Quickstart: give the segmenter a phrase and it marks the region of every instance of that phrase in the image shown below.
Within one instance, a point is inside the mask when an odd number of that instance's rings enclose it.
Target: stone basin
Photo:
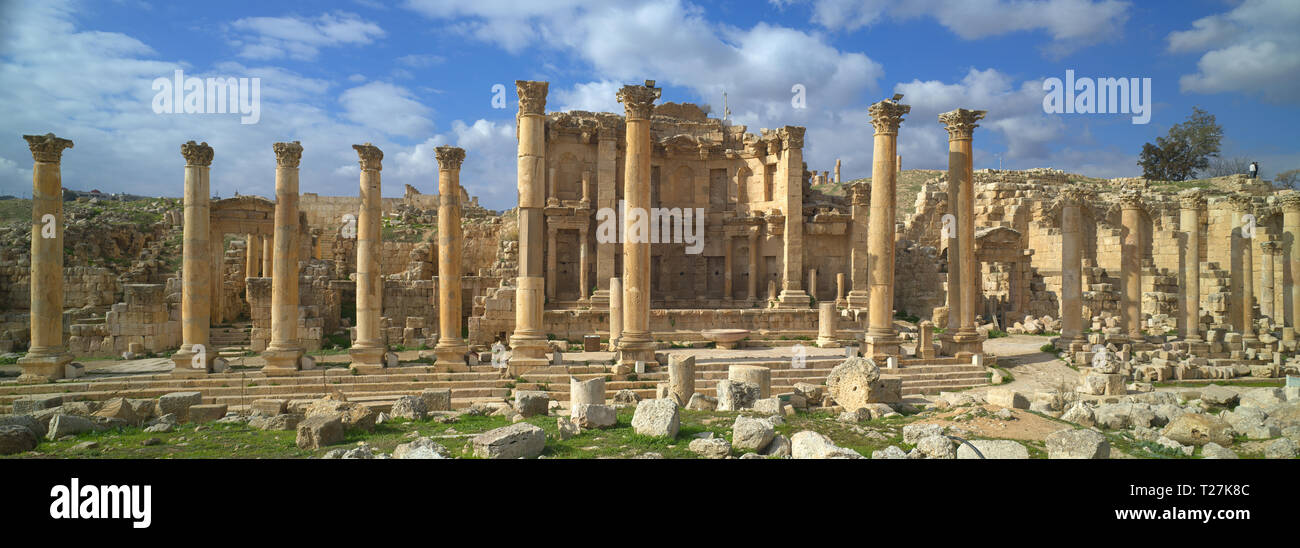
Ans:
[[[745,329],[713,329],[703,331],[702,336],[711,341],[716,343],[718,348],[727,349],[734,349],[739,346],[739,342],[746,338],[750,335],[750,331]]]

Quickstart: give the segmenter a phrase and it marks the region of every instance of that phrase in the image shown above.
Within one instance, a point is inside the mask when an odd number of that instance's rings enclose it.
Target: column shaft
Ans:
[[[545,282],[543,267],[544,224],[543,213],[546,192],[545,139],[545,109],[548,82],[516,81],[517,93],[519,98],[518,127],[518,163],[517,180],[519,211],[518,223],[520,247],[515,305],[516,317],[515,330],[510,339],[511,351],[508,373],[517,375],[530,368],[548,365],[546,358],[547,345],[543,330],[543,305]]]
[[[26,384],[44,383],[65,377],[64,368],[72,360],[63,343],[62,317],[64,300],[63,277],[63,231],[64,227],[61,173],[61,154],[64,149],[73,147],[72,141],[51,135],[24,135],[34,159],[33,171],[32,220],[30,270],[30,342],[27,354],[17,361],[23,371],[17,382]]]
[[[1121,247],[1121,283],[1122,289],[1121,318],[1125,336],[1133,343],[1144,342],[1144,336],[1141,321],[1141,295],[1142,227],[1141,216],[1143,209],[1140,194],[1135,192],[1127,194],[1121,198],[1121,220],[1123,231]]]
[[[359,155],[360,169],[359,181],[361,202],[356,228],[356,340],[349,352],[352,359],[351,369],[363,373],[373,373],[384,367],[384,346],[381,331],[383,281],[381,268],[382,242],[381,220],[382,216],[382,188],[381,175],[383,152],[377,147],[366,143],[361,145],[352,145]]]
[[[749,253],[747,287],[747,298],[752,303],[758,299],[757,290],[759,274],[758,269],[759,239],[759,232],[760,228],[752,228],[748,236],[749,242]]]
[[[618,92],[618,100],[625,104],[626,137],[624,196],[627,209],[624,244],[624,310],[623,333],[619,347],[619,364],[625,370],[639,360],[649,363],[654,361],[654,347],[650,330],[651,268],[651,251],[648,231],[651,203],[651,165],[650,118],[654,101],[661,95],[661,90],[651,86],[627,85]]]
[[[181,279],[182,285],[181,318],[182,346],[172,357],[175,366],[172,374],[178,376],[192,376],[208,373],[216,350],[209,348],[210,333],[212,276],[210,244],[210,203],[209,171],[214,151],[205,142],[201,144],[191,141],[182,145],[181,150],[186,160],[185,168],[182,265]]]
[[[299,170],[302,148],[298,141],[289,143],[275,143],[273,147],[277,157],[277,164],[275,185],[276,193],[274,249],[272,272],[271,339],[263,356],[267,363],[262,372],[268,376],[290,374],[299,369],[303,351],[298,338],[298,294]]]
[[[1061,296],[1061,335],[1062,347],[1068,349],[1073,345],[1085,343],[1082,331],[1082,321],[1081,236],[1081,204],[1088,198],[1088,194],[1075,187],[1068,187],[1063,192],[1061,228],[1062,233]]]
[[[437,157],[439,164],[439,224],[438,247],[439,338],[435,351],[439,368],[446,366],[450,371],[468,371],[466,356],[468,349],[462,336],[462,299],[461,276],[463,242],[461,220],[459,173],[465,156],[464,149],[448,146],[437,147]]]
[[[896,168],[895,158],[898,128],[910,107],[889,99],[873,104],[869,109],[875,129],[874,140],[869,236],[869,260],[870,300],[864,354],[881,359],[888,355],[900,354],[898,337],[893,325],[895,216]]]

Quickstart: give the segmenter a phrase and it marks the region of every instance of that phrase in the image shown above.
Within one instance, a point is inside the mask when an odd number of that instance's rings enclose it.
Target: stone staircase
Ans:
[[[218,351],[218,356],[226,358],[242,357],[251,347],[251,323],[245,322],[232,324],[228,327],[214,327],[210,329],[209,344]]]
[[[314,399],[337,390],[350,399],[383,410],[399,397],[430,388],[451,390],[453,406],[459,409],[477,402],[501,401],[509,398],[515,390],[541,390],[557,401],[567,402],[570,375],[582,379],[606,377],[609,396],[622,389],[634,390],[641,398],[654,398],[656,384],[668,381],[666,368],[633,376],[614,377],[605,365],[550,366],[534,370],[515,379],[502,378],[499,370],[487,365],[471,367],[469,372],[438,372],[431,366],[409,364],[377,374],[355,376],[345,367],[332,367],[300,372],[293,376],[268,378],[256,369],[242,369],[195,379],[175,379],[164,373],[61,381],[54,385],[0,384],[0,413],[11,412],[13,400],[30,395],[60,393],[68,400],[105,400],[117,397],[154,398],[174,391],[202,391],[204,403],[240,407],[260,398]],[[790,392],[796,383],[824,384],[826,377],[842,357],[808,357],[804,368],[792,368],[789,361],[737,360],[699,360],[696,366],[696,391],[715,396],[718,381],[727,378],[728,367],[733,364],[760,365],[772,369],[772,394]],[[961,359],[941,358],[931,365],[909,365],[906,359],[898,370],[882,370],[882,374],[902,376],[904,397],[982,386],[988,381],[984,369]]]

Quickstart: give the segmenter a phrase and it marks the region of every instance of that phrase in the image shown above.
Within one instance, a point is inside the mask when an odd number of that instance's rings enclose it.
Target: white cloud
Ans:
[[[353,122],[380,132],[407,137],[418,137],[429,134],[433,127],[433,122],[430,117],[432,110],[415,99],[413,94],[405,88],[382,82],[373,82],[343,91],[339,100],[343,108],[343,117]]]
[[[616,93],[624,84],[618,81],[604,80],[576,84],[570,89],[557,90],[554,94],[554,106],[548,105],[548,110],[557,110],[561,111],[578,110],[597,112],[609,112],[620,113],[624,110],[622,106],[617,100]]]
[[[1197,64],[1197,72],[1179,77],[1180,89],[1185,92],[1205,93],[1242,92],[1263,97],[1273,102],[1293,104],[1300,104],[1300,33],[1300,4],[1292,0],[1247,0],[1228,12],[1206,17],[1193,22],[1193,29],[1172,32],[1168,37],[1168,50],[1172,53],[1189,53],[1204,52]]]
[[[445,62],[445,58],[441,56],[432,54],[410,54],[399,57],[395,60],[398,64],[414,68],[425,68]]]
[[[229,25],[236,35],[231,44],[240,48],[239,56],[252,59],[274,59],[285,57],[302,60],[313,60],[319,53],[321,48],[348,45],[364,45],[384,36],[384,31],[377,24],[361,19],[358,15],[345,12],[323,14],[314,18],[308,18],[296,16],[240,18]]]

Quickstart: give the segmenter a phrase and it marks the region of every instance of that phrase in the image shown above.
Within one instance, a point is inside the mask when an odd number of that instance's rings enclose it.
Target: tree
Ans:
[[[1280,189],[1291,188],[1297,188],[1300,184],[1300,168],[1278,173],[1274,178],[1274,183],[1276,187]]]
[[[1208,169],[1209,159],[1218,157],[1221,142],[1223,134],[1222,127],[1217,124],[1214,116],[1195,106],[1193,112],[1186,121],[1170,128],[1167,136],[1157,137],[1155,145],[1145,142],[1137,164],[1142,167],[1144,178],[1155,180],[1181,181],[1187,179],[1198,171]]]
[[[1202,175],[1206,177],[1221,177],[1240,174],[1248,174],[1251,162],[1248,158],[1237,157],[1235,158],[1216,158],[1209,161],[1209,166],[1203,171]]]

